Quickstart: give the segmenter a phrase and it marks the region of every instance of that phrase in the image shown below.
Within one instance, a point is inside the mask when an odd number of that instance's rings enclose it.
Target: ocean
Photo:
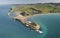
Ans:
[[[8,16],[8,13],[11,7],[11,5],[0,5],[0,38],[60,38],[60,14],[59,13],[53,14],[48,14],[38,15],[28,18],[28,20],[31,20],[39,24],[40,25],[43,32],[43,34],[40,34],[36,32],[30,30],[25,27],[24,27],[22,23],[12,19]]]

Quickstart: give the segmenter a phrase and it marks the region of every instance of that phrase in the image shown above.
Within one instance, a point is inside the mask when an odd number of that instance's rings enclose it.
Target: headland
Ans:
[[[33,30],[39,33],[43,33],[44,32],[40,31],[40,25],[37,23],[29,20],[28,22],[27,20],[28,18],[40,13],[33,11],[28,13],[24,11],[23,12],[19,11],[16,11],[17,8],[12,8],[14,7],[10,8],[10,10],[8,14],[11,18],[12,17],[12,19],[18,20],[19,21],[23,23],[24,25],[25,26],[31,30]],[[14,17],[12,16],[10,16],[13,12],[15,15]],[[31,7],[31,9],[32,9],[32,8]]]
[[[54,14],[55,13],[59,13],[60,11],[58,8],[60,8],[60,5],[55,6],[57,5],[54,4],[46,3],[41,4],[37,3],[39,4],[31,4],[29,5],[30,4],[26,5],[14,6],[16,7],[12,6],[10,9],[8,14],[10,17],[13,17],[11,18],[19,21],[25,25],[23,26],[25,26],[31,30],[38,31],[36,32],[42,33],[44,32],[40,31],[41,27],[40,29],[41,26],[37,23],[29,20],[28,22],[27,20],[28,18],[36,15],[40,15],[38,14],[42,15],[46,14],[46,15],[53,13]],[[13,14],[11,13],[15,13]],[[10,15],[12,14],[12,16]],[[47,14],[47,13],[48,13],[49,14]]]

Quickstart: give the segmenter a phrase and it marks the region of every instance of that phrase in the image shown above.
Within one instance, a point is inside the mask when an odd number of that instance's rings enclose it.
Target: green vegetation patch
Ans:
[[[19,5],[21,6],[17,6],[14,8],[13,6],[12,9],[13,7],[15,12],[16,11],[20,12],[33,13],[60,13],[60,5],[47,4],[34,4],[32,5],[21,5],[23,6]]]

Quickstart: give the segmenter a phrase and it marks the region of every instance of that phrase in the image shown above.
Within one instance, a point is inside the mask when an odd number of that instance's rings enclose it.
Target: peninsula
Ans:
[[[32,9],[36,11],[27,12],[25,11],[21,12],[23,11],[16,11],[19,9],[15,7],[11,7],[13,8],[10,8],[8,15],[13,19],[14,19],[23,23],[25,27],[29,28],[31,30],[35,31],[39,33],[43,33],[44,32],[40,30],[41,28],[39,24],[29,20],[28,22],[27,20],[28,18],[37,14],[39,14],[40,11],[33,9],[34,8],[30,8],[28,9]]]
[[[60,2],[57,6],[57,2],[56,4],[54,3],[39,3],[35,4],[25,4],[19,5],[19,4],[11,7],[8,14],[11,18],[16,20],[22,23],[23,24],[25,24],[23,25],[31,30],[33,30],[39,33],[43,33],[44,32],[39,29],[41,29],[41,25],[39,25],[39,24],[32,21],[31,20],[27,21],[28,18],[35,15],[40,14],[53,13],[60,13]]]

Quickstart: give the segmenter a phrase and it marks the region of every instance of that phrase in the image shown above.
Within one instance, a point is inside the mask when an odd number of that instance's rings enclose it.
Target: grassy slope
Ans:
[[[23,6],[19,5],[21,6],[17,6],[18,9],[14,11],[26,12],[31,12],[33,11],[29,8],[33,8],[37,10],[42,11],[42,13],[59,13],[60,11],[60,5],[47,4],[35,4],[31,5],[21,5]]]

